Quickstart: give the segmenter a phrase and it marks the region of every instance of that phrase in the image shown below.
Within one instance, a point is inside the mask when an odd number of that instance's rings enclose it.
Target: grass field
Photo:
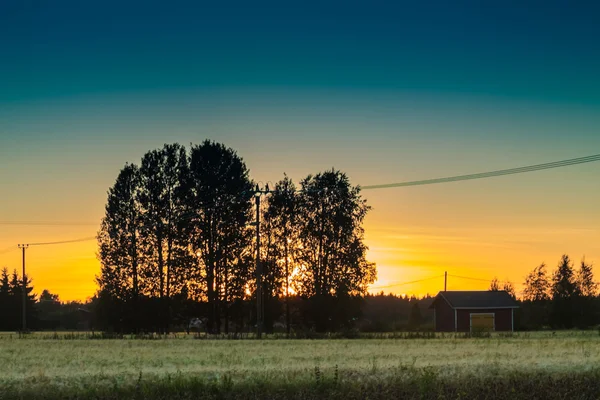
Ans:
[[[524,333],[508,337],[472,338],[452,337],[419,339],[255,340],[201,340],[185,335],[163,339],[128,339],[96,340],[76,335],[32,334],[20,339],[16,334],[0,334],[0,398],[298,398],[399,398],[600,398],[600,335],[595,331],[584,332]]]

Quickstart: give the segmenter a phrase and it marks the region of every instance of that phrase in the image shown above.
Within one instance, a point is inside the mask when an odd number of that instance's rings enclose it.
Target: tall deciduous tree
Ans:
[[[332,170],[314,175],[310,175],[301,182],[301,196],[298,216],[299,230],[298,266],[299,272],[295,281],[299,293],[313,299],[312,313],[317,329],[323,330],[328,328],[329,320],[340,315],[333,315],[333,307],[341,298],[365,294],[368,284],[375,282],[376,274],[375,264],[366,260],[367,247],[364,243],[363,221],[370,208],[360,194],[360,188],[351,186],[348,177],[340,171]]]
[[[286,174],[281,181],[277,182],[272,193],[269,198],[265,217],[271,242],[269,247],[268,268],[272,268],[274,273],[270,274],[272,291],[272,295],[284,296],[285,300],[286,329],[289,335],[291,323],[290,315],[290,278],[293,271],[296,251],[298,247],[299,229],[298,221],[299,201],[299,196],[292,180]]]
[[[516,300],[516,294],[515,289],[513,283],[507,280],[504,283],[502,286],[502,290],[506,291],[512,298]]]
[[[188,173],[186,151],[180,144],[171,144],[144,154],[140,169],[140,186],[138,196],[141,220],[141,244],[144,250],[146,264],[142,271],[151,295],[160,299],[161,318],[168,330],[169,310],[173,272],[174,267],[182,264],[176,258],[185,256],[185,251],[177,251],[175,246],[181,242],[178,238],[178,222],[182,215],[183,203],[181,197],[185,180],[184,175]]]
[[[206,281],[206,298],[210,309],[208,325],[212,331],[220,331],[221,300],[230,298],[232,292],[243,292],[244,287],[238,275],[245,275],[248,271],[232,268],[233,263],[231,250],[232,246],[239,248],[249,247],[251,239],[247,227],[251,214],[252,183],[249,178],[249,174],[245,164],[235,151],[215,142],[205,141],[201,145],[192,147],[190,158],[190,184],[187,199],[187,208],[194,215],[190,222],[191,233],[190,240],[194,251],[199,257],[199,265],[198,276]]]
[[[490,286],[489,290],[492,291],[499,291],[500,289],[500,284],[498,279],[496,278],[498,277],[494,277],[490,284]]]
[[[116,302],[121,304],[130,301],[131,308],[125,311],[121,309],[119,319],[126,319],[119,325],[125,325],[135,330],[137,326],[137,309],[139,294],[144,292],[145,286],[140,279],[139,269],[143,262],[142,252],[139,245],[140,211],[136,199],[140,183],[138,167],[129,163],[120,172],[113,187],[109,190],[105,213],[98,236],[99,251],[98,255],[101,265],[101,271],[97,279],[102,304],[107,307],[106,315],[111,316],[117,312],[112,309]]]
[[[541,301],[549,299],[549,293],[550,285],[548,279],[546,267],[545,263],[542,263],[527,275],[524,285],[525,285],[523,293],[523,299],[530,301]]]

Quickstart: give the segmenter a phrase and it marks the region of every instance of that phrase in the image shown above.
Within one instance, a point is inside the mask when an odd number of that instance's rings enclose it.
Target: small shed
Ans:
[[[520,307],[507,291],[440,291],[429,308],[434,310],[434,330],[440,332],[471,332],[475,329],[491,331],[514,331],[514,310]]]

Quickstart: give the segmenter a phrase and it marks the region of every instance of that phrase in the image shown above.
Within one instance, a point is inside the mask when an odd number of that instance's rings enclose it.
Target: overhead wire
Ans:
[[[593,162],[600,161],[600,154],[582,157],[560,161],[533,165],[527,166],[479,173],[438,178],[404,182],[396,183],[360,186],[362,190],[382,189],[387,188],[413,186],[435,184],[452,182],[479,179],[508,175],[539,171],[549,169],[569,166]]]
[[[398,282],[390,284],[379,286],[374,286],[369,289],[382,289],[399,286],[417,283],[434,279],[444,277],[444,275],[436,275],[438,276],[434,276],[427,278],[412,281],[404,282]]]
[[[465,279],[469,280],[485,282],[489,283],[493,281],[494,279],[495,278],[489,279],[477,278],[461,276],[450,274],[447,275],[450,277],[452,277],[461,279]],[[499,283],[512,283],[512,282],[505,280],[507,281],[504,281],[498,280]]]
[[[29,243],[29,246],[34,246],[53,245],[83,242],[87,241],[96,240],[96,236],[92,236],[88,237],[69,240],[59,241],[49,242]]]
[[[97,227],[98,223],[86,222],[72,222],[64,221],[66,222],[58,221],[0,221],[0,225],[8,225],[31,226],[92,226],[92,225]]]
[[[600,161],[600,154],[540,164],[479,173],[429,179],[386,184],[382,184],[359,186],[363,190],[367,190],[424,185],[454,182],[459,181],[479,179],[538,171]],[[99,224],[94,222],[44,221],[5,221],[0,221],[0,225],[28,225],[51,226],[81,226],[92,225],[96,226]],[[260,193],[268,193],[273,192],[273,190],[259,190]],[[297,192],[303,192],[300,188]],[[246,194],[245,190],[242,194]]]
[[[2,250],[0,250],[0,255],[6,254],[18,249],[19,248],[15,245],[8,247]]]
[[[456,275],[448,274],[449,277],[453,277],[456,278],[469,280],[482,282],[486,282],[487,284],[491,284],[491,283],[495,278],[490,279],[476,278],[461,276]],[[514,290],[515,286],[514,288],[515,283],[508,280],[498,280],[497,282],[501,284],[508,284],[512,285]],[[522,294],[522,290],[518,292],[515,293],[520,294]]]

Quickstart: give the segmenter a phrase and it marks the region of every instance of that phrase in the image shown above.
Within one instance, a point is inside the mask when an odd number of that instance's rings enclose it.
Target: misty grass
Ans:
[[[595,332],[572,332],[553,335],[549,333],[518,334],[508,338],[498,335],[480,339],[452,337],[422,339],[270,340],[199,340],[187,335],[151,340],[122,339],[114,340],[94,340],[75,336],[63,340],[51,334],[34,334],[21,339],[14,335],[0,334],[0,398],[200,398],[318,398],[322,396],[344,398],[363,398],[366,393],[375,398],[396,397],[469,398],[496,395],[488,398],[515,398],[522,390],[544,393],[540,398],[555,398],[559,394],[573,398],[598,398],[600,392],[600,336]],[[596,397],[587,396],[594,388]]]

